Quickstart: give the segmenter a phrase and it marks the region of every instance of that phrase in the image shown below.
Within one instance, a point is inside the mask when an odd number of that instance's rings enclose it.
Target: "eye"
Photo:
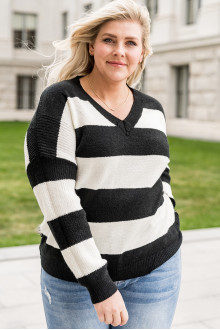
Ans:
[[[109,43],[113,41],[111,38],[105,38],[103,41],[107,43]]]
[[[129,46],[130,45],[132,45],[136,46],[137,45],[136,42],[132,41],[128,41]]]

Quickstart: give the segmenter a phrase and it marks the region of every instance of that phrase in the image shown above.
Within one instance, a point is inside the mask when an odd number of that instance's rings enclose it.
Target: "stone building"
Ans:
[[[168,119],[184,119],[188,121],[196,120],[203,121],[213,121],[220,120],[220,27],[219,23],[220,15],[220,0],[139,0],[138,2],[147,5],[152,19],[151,41],[154,53],[147,61],[143,84],[143,88],[146,93],[155,97],[160,101],[164,108]],[[0,7],[0,17],[1,21],[0,38],[0,116],[8,113],[21,114],[32,114],[37,102],[42,89],[42,81],[39,70],[42,64],[47,64],[52,59],[51,55],[53,51],[52,41],[64,38],[66,33],[66,26],[70,24],[87,10],[94,10],[110,0],[85,0],[81,1],[71,0],[1,0]]]
[[[0,90],[0,118],[23,118],[30,119],[38,101],[43,86],[40,68],[52,61],[53,48],[52,41],[63,39],[67,33],[66,26],[72,23],[86,11],[91,9],[95,9],[102,5],[105,1],[101,0],[90,2],[86,1],[66,0],[1,0],[0,5]]]
[[[213,121],[220,120],[220,92],[219,94],[220,83],[220,0],[161,0],[157,1],[151,1],[157,4],[154,14],[151,37],[154,53],[149,59],[146,70],[147,84],[146,88],[148,93],[158,98],[164,106],[166,110],[167,117],[172,118],[185,118],[189,120]]]

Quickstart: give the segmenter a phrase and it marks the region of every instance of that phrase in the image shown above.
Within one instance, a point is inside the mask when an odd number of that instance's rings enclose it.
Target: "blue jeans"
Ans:
[[[172,323],[178,299],[181,280],[181,250],[179,249],[170,259],[149,274],[131,279],[119,281],[115,281],[122,296],[127,310],[129,319],[124,326],[113,326],[99,321],[96,311],[92,302],[87,288],[81,285],[77,282],[72,282],[61,280],[50,275],[41,268],[41,291],[45,315],[48,329],[121,329],[125,328],[130,329],[147,329],[160,328],[169,329]]]

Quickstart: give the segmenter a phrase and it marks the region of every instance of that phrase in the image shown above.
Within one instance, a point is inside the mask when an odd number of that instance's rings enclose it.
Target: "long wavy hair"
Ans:
[[[147,58],[153,53],[149,40],[150,32],[150,21],[149,13],[146,6],[139,5],[134,0],[115,0],[110,2],[96,11],[87,13],[87,14],[79,19],[68,27],[68,37],[63,40],[57,40],[52,43],[55,48],[53,62],[49,65],[43,67],[45,71],[44,78],[44,84],[45,88],[53,83],[74,78],[78,75],[83,76],[88,74],[92,71],[94,64],[94,58],[89,53],[89,44],[94,42],[102,25],[112,20],[131,20],[139,22],[142,28],[143,53],[144,52],[142,63],[138,64],[136,69],[127,79],[127,85],[134,86],[140,82],[141,76],[145,66]]]

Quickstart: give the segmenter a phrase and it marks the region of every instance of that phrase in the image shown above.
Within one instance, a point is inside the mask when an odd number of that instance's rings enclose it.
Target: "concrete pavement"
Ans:
[[[212,229],[206,229],[183,231],[184,240],[182,246],[182,263],[183,267],[182,282],[178,304],[172,328],[177,329],[220,329],[220,228],[214,228]],[[47,329],[46,325],[41,295],[40,280],[40,262],[39,249],[38,245],[25,246],[6,248],[0,248],[0,329]]]

